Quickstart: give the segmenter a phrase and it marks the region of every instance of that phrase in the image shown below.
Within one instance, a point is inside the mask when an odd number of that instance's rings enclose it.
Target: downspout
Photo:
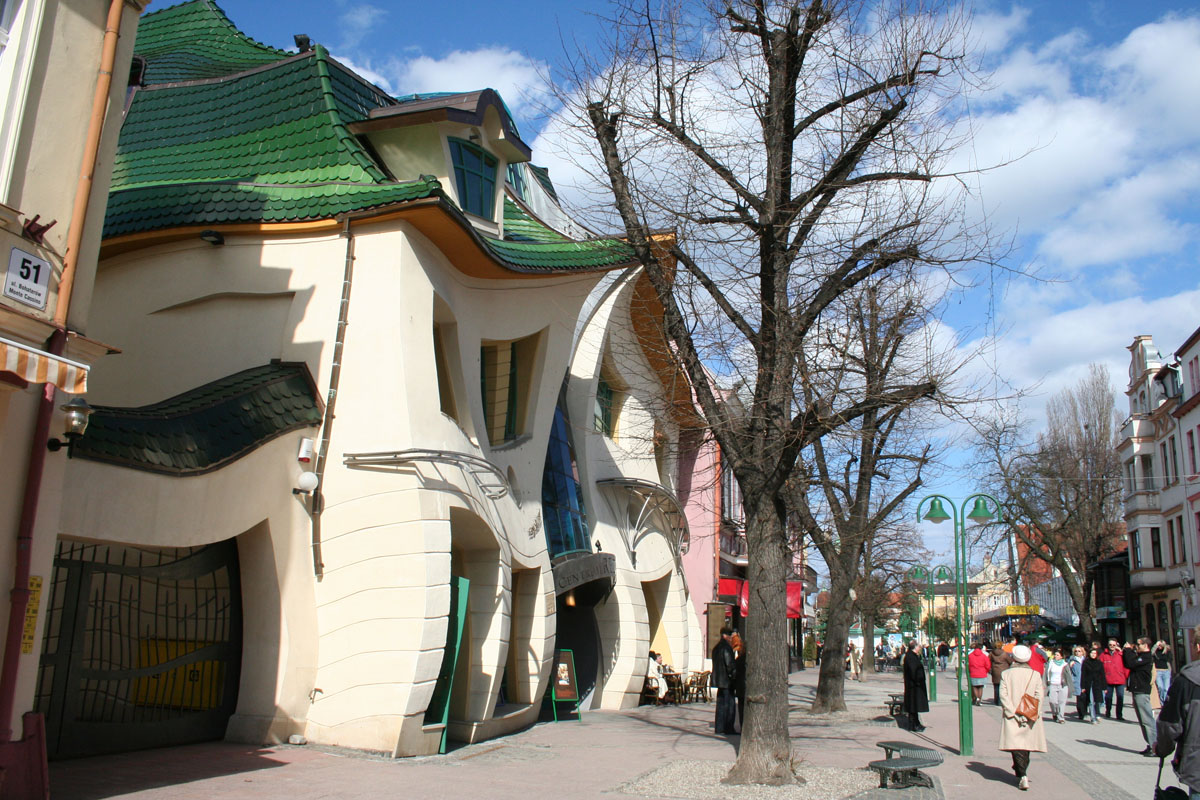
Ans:
[[[28,587],[31,570],[32,544],[47,448],[50,422],[54,412],[55,386],[47,381],[43,388],[31,441],[21,513],[17,534],[13,584],[10,596],[10,611],[6,630],[3,661],[0,665],[0,742],[12,741],[12,717],[15,704],[20,645],[30,592]],[[49,339],[48,352],[60,356],[65,348],[67,319],[95,170],[111,87],[124,0],[111,0],[105,25],[101,57],[85,145],[71,215],[71,221],[53,322],[56,329]]]
[[[715,542],[714,555],[713,598],[719,598],[720,564],[720,559],[722,543],[721,539],[722,497],[722,477],[721,473],[723,466],[721,449],[714,438],[715,457],[714,462],[714,538]],[[722,628],[725,623],[722,619]]]
[[[343,232],[346,244],[343,283],[330,374],[329,387],[322,424],[315,471],[318,479],[317,487],[312,493],[311,530],[311,542],[314,574],[319,582],[323,577],[323,567],[321,529],[321,515],[323,508],[323,495],[324,479],[339,384],[353,274],[354,252],[354,242],[350,219],[345,218]]]

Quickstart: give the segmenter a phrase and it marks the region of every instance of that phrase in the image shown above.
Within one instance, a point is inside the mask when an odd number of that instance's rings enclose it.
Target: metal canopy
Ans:
[[[480,457],[459,452],[415,448],[406,450],[350,454],[344,456],[344,465],[351,468],[381,471],[394,471],[398,468],[414,465],[421,462],[452,465],[470,474],[488,498],[494,500],[504,497],[509,491],[508,481],[499,467]]]
[[[656,511],[661,513],[666,520],[670,529],[668,539],[671,543],[676,559],[687,553],[690,545],[690,533],[686,518],[678,499],[664,487],[651,481],[633,478],[609,478],[596,481],[598,487],[608,489],[615,494],[628,493],[641,505],[636,514],[615,514],[632,563],[636,564],[635,550],[639,542],[652,532],[645,527],[650,516]]]

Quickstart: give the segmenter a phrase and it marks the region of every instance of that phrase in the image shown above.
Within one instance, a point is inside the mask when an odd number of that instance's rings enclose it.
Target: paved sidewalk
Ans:
[[[368,796],[470,797],[479,799],[572,798],[621,799],[620,786],[673,760],[734,761],[737,737],[716,737],[711,731],[713,704],[696,704],[680,707],[645,707],[629,712],[587,712],[581,722],[544,723],[508,737],[461,748],[445,756],[394,760],[331,748],[282,746],[260,747],[215,743],[53,763],[51,769],[52,797],[56,800],[98,800],[112,798],[192,800],[300,800]],[[1048,725],[1051,753],[1033,755],[1030,792],[1017,791],[1009,754],[998,752],[999,711],[989,705],[975,708],[975,756],[957,757],[957,717],[950,672],[939,679],[940,699],[923,718],[929,730],[919,735],[901,729],[884,715],[883,700],[902,685],[896,673],[874,676],[861,683],[847,682],[846,699],[859,713],[822,719],[805,714],[818,674],[812,669],[792,674],[792,735],[796,752],[808,765],[860,769],[883,754],[875,743],[887,739],[906,739],[943,751],[946,763],[929,771],[937,786],[934,790],[870,791],[860,799],[923,800],[974,797],[1052,798],[1089,797],[1111,800],[1150,797],[1157,761],[1135,755],[1142,748],[1138,726],[1128,723]]]

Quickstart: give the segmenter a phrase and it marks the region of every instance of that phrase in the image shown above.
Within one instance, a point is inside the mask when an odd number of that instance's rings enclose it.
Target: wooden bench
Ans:
[[[885,704],[891,716],[896,716],[900,714],[903,708],[904,696],[901,692],[900,694],[893,693],[889,695],[889,699]]]
[[[932,780],[919,771],[943,764],[943,756],[939,751],[902,741],[884,741],[876,744],[885,751],[885,759],[870,762],[867,767],[880,775],[880,789],[889,788],[889,779],[893,788],[904,788],[912,786],[921,786],[933,788]],[[899,754],[893,758],[893,753]]]

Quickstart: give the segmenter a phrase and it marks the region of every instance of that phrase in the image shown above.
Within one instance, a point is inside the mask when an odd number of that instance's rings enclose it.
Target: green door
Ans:
[[[446,748],[448,715],[453,682],[468,608],[468,579],[451,575],[450,585],[451,590],[446,642],[442,661],[434,691],[424,718],[424,725],[440,724],[443,726],[439,753],[444,753]]]

